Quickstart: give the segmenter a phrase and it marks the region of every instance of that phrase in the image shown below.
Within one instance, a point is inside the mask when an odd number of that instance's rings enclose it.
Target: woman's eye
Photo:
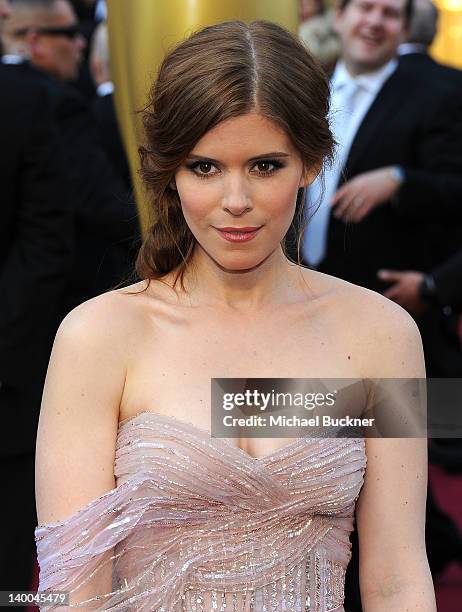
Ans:
[[[203,178],[207,178],[213,176],[217,173],[217,170],[213,163],[208,161],[197,161],[188,166],[197,176]]]
[[[209,162],[199,162],[196,167],[200,172],[202,174],[210,174],[213,167],[213,165]]]
[[[187,167],[199,177],[206,178],[214,176],[220,172],[211,161],[197,161],[187,165]],[[268,175],[272,175],[278,168],[283,167],[281,163],[275,160],[262,160],[254,163],[251,170],[255,174],[263,176]]]
[[[274,164],[270,162],[262,161],[256,164],[258,171],[262,173],[266,173],[271,172],[274,168]]]
[[[265,175],[271,175],[280,168],[284,166],[279,160],[263,160],[255,163],[254,166],[258,174]]]
[[[216,169],[213,163],[209,161],[203,160],[205,161],[197,161],[185,164],[187,165],[185,166],[197,176],[201,178],[207,178],[216,175]]]

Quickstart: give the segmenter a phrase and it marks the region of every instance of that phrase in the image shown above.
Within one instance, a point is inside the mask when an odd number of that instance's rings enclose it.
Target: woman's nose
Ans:
[[[253,208],[250,196],[246,184],[245,180],[240,177],[230,177],[225,182],[225,187],[222,202],[222,206],[224,210],[227,210],[234,215],[240,215],[245,211]]]

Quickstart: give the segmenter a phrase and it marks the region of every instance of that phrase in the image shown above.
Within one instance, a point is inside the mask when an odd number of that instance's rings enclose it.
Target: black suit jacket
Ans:
[[[135,203],[123,182],[116,174],[98,140],[98,131],[88,102],[73,88],[28,65],[9,66],[10,70],[25,74],[47,88],[53,104],[53,112],[63,145],[64,159],[68,177],[66,195],[74,197],[74,205],[76,236],[76,252],[73,269],[66,292],[62,309],[62,317],[78,304],[111,288],[128,277],[132,272],[136,245],[139,243],[140,231]]]
[[[46,89],[25,78],[18,79],[15,71],[0,65],[0,132],[2,145],[0,151],[1,202],[2,222],[0,226],[0,378],[0,406],[3,434],[0,456],[15,455],[33,451],[42,387],[53,337],[57,324],[59,304],[65,284],[69,277],[73,256],[73,221],[69,199],[63,196],[66,190],[58,132],[53,122],[49,97]]]
[[[426,53],[412,52],[399,56],[399,62],[402,69],[407,71],[413,75],[417,74],[428,80],[430,83],[435,79],[446,85],[452,85],[457,88],[462,88],[462,71],[458,69],[442,64],[437,62]]]
[[[376,278],[379,268],[428,271],[447,259],[461,245],[462,195],[461,101],[453,84],[447,84],[439,76],[432,79],[422,73],[400,65],[384,84],[364,118],[352,144],[339,185],[361,173],[392,165],[402,165],[406,174],[406,179],[393,202],[387,202],[375,209],[360,224],[346,223],[331,216],[328,233],[327,254],[317,269],[327,273],[380,292],[389,286]],[[356,531],[352,534],[353,556],[346,575],[345,609],[354,612],[361,611],[358,576],[358,540]],[[440,375],[438,368],[441,362],[449,363],[452,372],[457,371],[457,354],[460,350],[451,346],[449,360],[445,342],[445,352],[436,349],[437,361],[428,368],[428,351],[426,351],[427,371],[430,375]],[[433,349],[442,336],[439,324],[433,326],[434,336],[424,336],[424,347]],[[295,219],[286,241],[292,259],[296,258],[294,247],[298,223]],[[428,314],[434,319],[432,308]],[[445,376],[449,369],[445,366]]]
[[[106,153],[110,161],[117,176],[122,179],[128,193],[132,188],[130,172],[128,163],[118,124],[115,110],[114,99],[112,94],[102,96],[98,96],[93,99],[92,106],[93,115],[95,119],[98,131],[99,142]]]
[[[431,270],[436,285],[438,298],[442,305],[450,306],[455,311],[462,312],[462,248],[456,254],[442,264]]]
[[[418,322],[422,332],[422,339],[426,357],[427,375],[435,377],[449,377],[458,378],[462,376],[462,348],[459,336],[459,323],[462,310],[462,249],[442,264],[431,270],[437,290],[437,301],[429,305]]]
[[[319,270],[381,292],[387,286],[376,278],[379,268],[427,271],[447,258],[460,245],[461,233],[453,224],[462,222],[462,194],[461,101],[452,88],[441,83],[429,82],[418,74],[413,75],[399,66],[382,87],[361,124],[351,147],[340,183],[364,172],[392,165],[400,165],[405,169],[406,178],[395,200],[384,204],[373,210],[360,224],[345,223],[331,215],[328,234],[327,255],[320,265]]]

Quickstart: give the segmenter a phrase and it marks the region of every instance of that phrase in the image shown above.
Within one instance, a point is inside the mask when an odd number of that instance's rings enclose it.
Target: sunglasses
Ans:
[[[58,37],[63,36],[69,39],[73,40],[80,35],[80,31],[78,25],[71,25],[64,27],[27,27],[18,29],[13,32],[13,36],[25,36],[29,31],[33,31],[41,35],[54,36]]]

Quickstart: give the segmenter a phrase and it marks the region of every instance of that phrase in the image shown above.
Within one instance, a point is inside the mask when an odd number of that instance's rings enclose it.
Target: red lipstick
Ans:
[[[215,228],[222,237],[226,240],[232,242],[245,242],[250,240],[254,238],[257,234],[261,227],[232,227],[228,226],[228,227],[219,228]]]

